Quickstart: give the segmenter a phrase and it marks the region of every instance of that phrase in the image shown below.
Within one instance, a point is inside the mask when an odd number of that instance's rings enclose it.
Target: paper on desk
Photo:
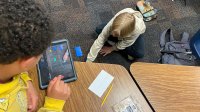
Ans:
[[[96,78],[89,87],[88,89],[94,93],[98,96],[101,97],[105,91],[109,86],[114,78],[113,76],[112,76],[108,73],[103,70],[102,70]]]

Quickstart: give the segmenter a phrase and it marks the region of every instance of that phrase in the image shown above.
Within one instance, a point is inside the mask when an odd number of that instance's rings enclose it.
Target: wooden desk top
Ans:
[[[71,95],[69,99],[66,103],[64,109],[65,112],[113,112],[112,107],[113,106],[118,103],[122,100],[129,96],[131,96],[138,102],[137,106],[142,107],[143,112],[152,112],[151,108],[149,106],[137,87],[134,82],[125,68],[119,65],[108,64],[92,63],[78,62],[74,62],[75,66],[78,77],[78,80],[74,82],[71,82],[69,85],[72,91]],[[100,98],[93,93],[88,89],[89,86],[94,80],[101,70],[104,70],[114,76],[113,84],[113,88],[106,101],[103,107],[101,107],[101,103],[105,95],[106,92],[107,94],[108,88],[107,90],[101,98]],[[38,78],[36,68],[29,72],[31,77],[32,78],[36,88],[39,93],[39,107],[41,107],[42,106],[44,101],[45,91],[41,91],[39,88],[38,83]]]
[[[155,111],[160,112],[199,112],[200,110],[200,67],[185,66],[169,65],[160,64],[144,63],[133,63],[130,68],[132,74],[136,81],[139,85],[147,98],[155,110]]]

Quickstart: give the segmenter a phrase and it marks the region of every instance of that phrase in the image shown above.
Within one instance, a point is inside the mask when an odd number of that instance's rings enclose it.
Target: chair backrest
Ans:
[[[193,55],[198,59],[200,59],[200,28],[197,33],[191,38],[190,43],[190,47]]]

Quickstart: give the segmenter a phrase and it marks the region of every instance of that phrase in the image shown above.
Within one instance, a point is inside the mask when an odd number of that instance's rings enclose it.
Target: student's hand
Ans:
[[[38,104],[38,96],[36,91],[32,83],[32,81],[29,81],[27,82],[28,86],[27,92],[28,106],[28,112],[35,112],[37,108]]]
[[[100,51],[100,55],[101,53],[103,56],[107,56],[106,55],[111,53],[113,51],[113,47],[108,47],[104,46]]]
[[[51,98],[62,100],[66,101],[69,97],[70,95],[70,91],[71,93],[69,86],[60,79],[64,78],[63,76],[59,75],[59,76],[54,78],[54,79],[50,81],[47,91],[47,96]]]

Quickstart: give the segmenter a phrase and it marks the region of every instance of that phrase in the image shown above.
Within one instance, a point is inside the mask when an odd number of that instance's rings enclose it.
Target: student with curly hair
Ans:
[[[93,44],[87,57],[87,62],[91,62],[94,61],[98,54],[99,53],[104,55],[102,56],[105,56],[110,53],[114,51],[120,51],[124,56],[125,54],[128,58],[132,60],[131,58],[142,58],[144,55],[144,40],[142,36],[146,29],[145,22],[144,24],[143,18],[140,12],[134,10],[130,8],[126,8],[117,13],[107,24],[106,26],[104,25],[100,25],[96,30],[96,31],[99,35],[98,37]],[[107,44],[108,42],[108,45],[104,45],[106,41]]]
[[[31,0],[1,0],[0,3],[0,112],[29,112],[36,111],[38,101],[38,97],[31,80],[28,75],[27,71],[29,70],[37,64],[42,54],[50,44],[51,40],[53,36],[53,30],[51,22],[40,6],[36,4]],[[47,90],[47,95],[45,98],[45,103],[43,107],[39,109],[40,112],[55,111],[57,112],[62,111],[63,106],[68,98],[70,94],[70,90],[67,84],[62,81],[62,76],[58,76],[51,81]]]

